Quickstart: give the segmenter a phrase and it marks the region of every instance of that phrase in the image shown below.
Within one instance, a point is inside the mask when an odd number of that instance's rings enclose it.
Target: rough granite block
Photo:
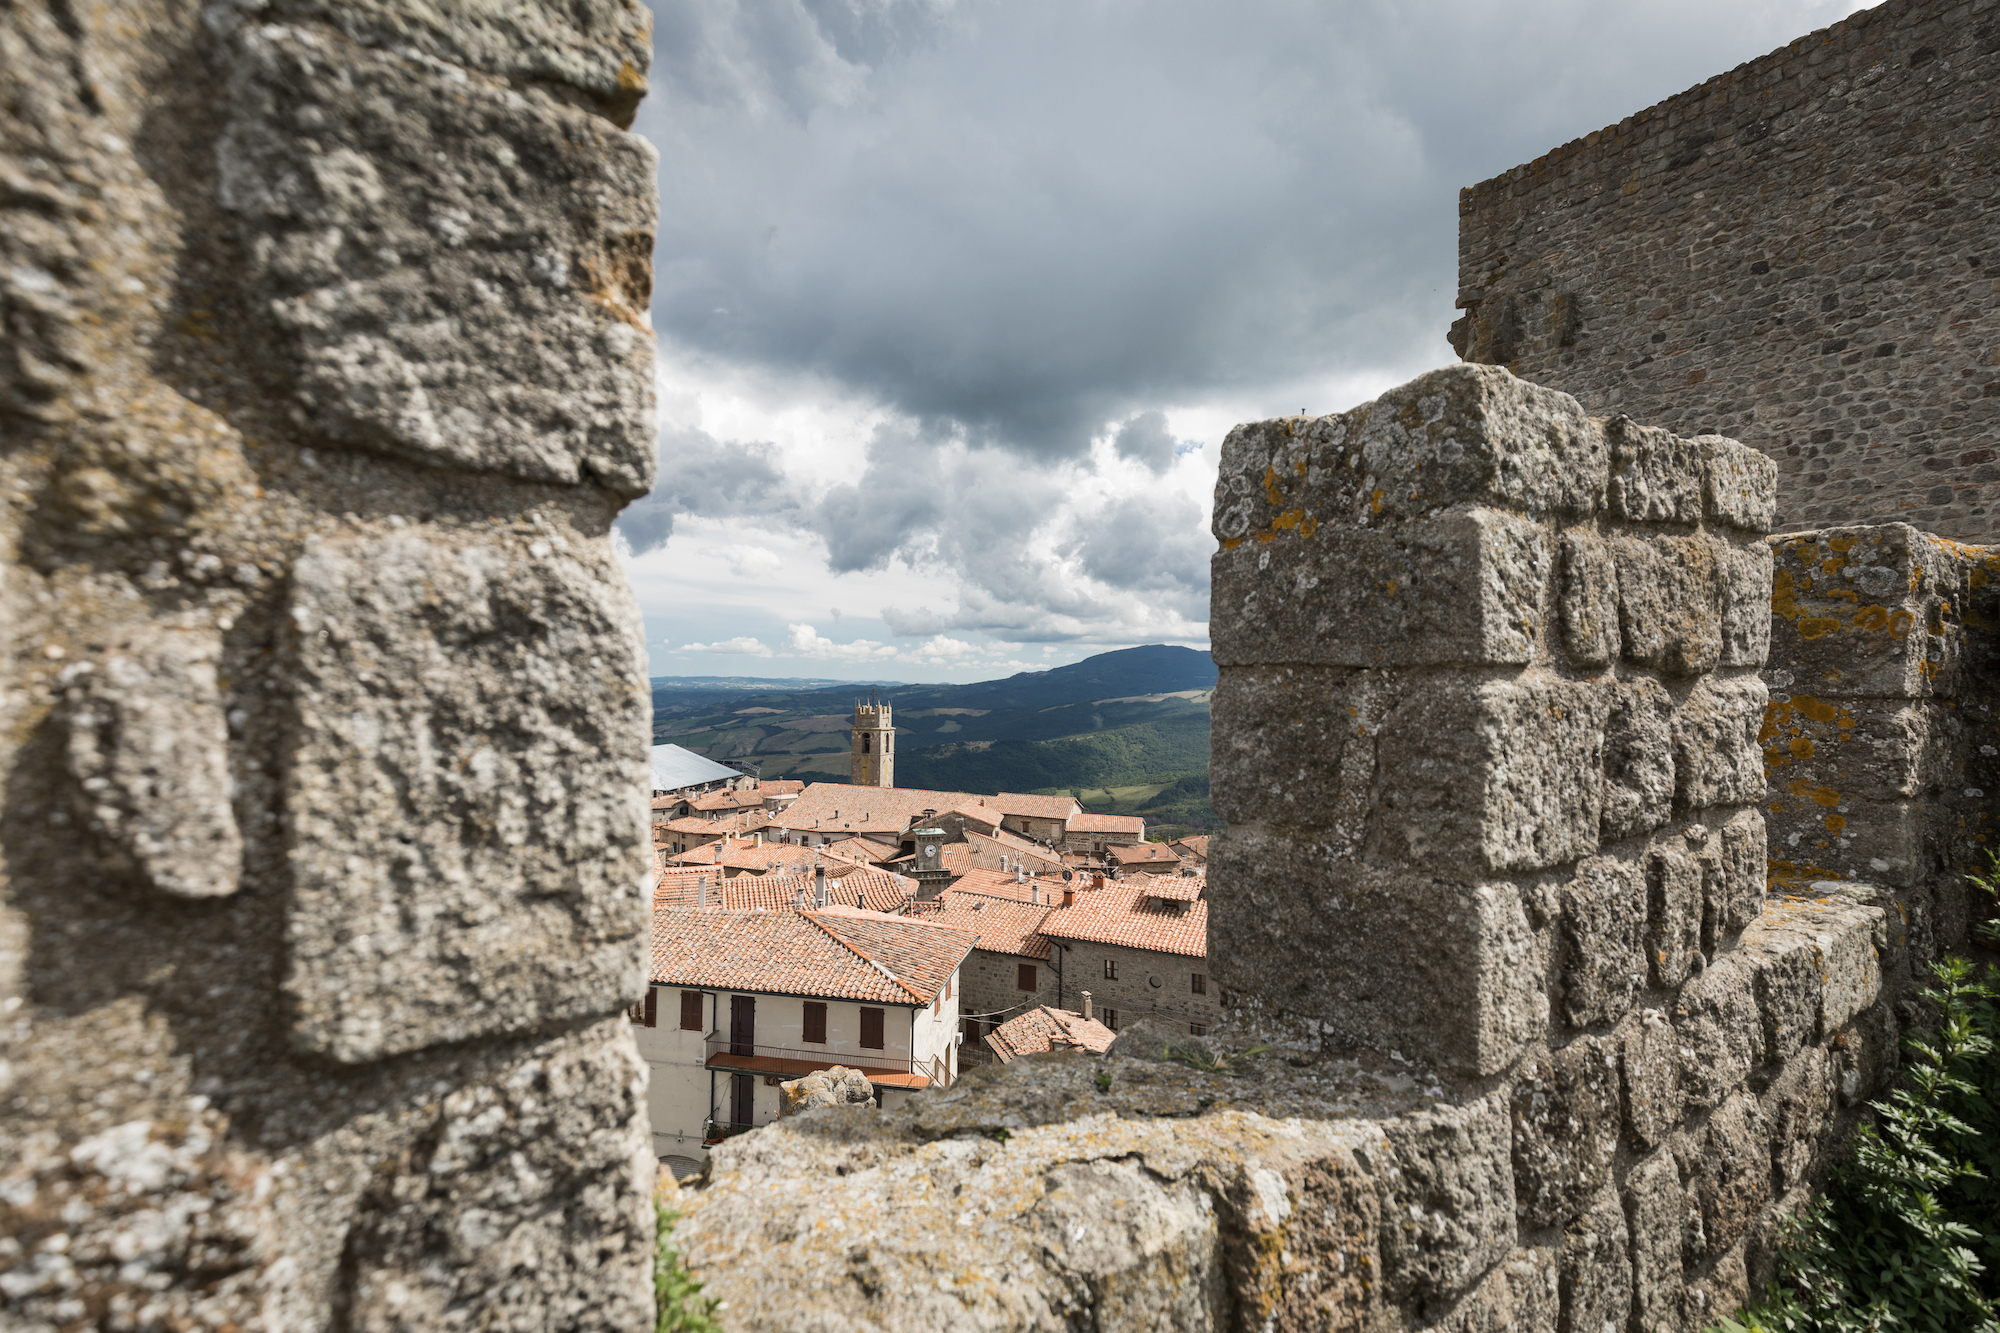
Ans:
[[[1606,686],[1536,677],[1491,682],[1446,676],[1408,685],[1380,729],[1380,811],[1369,841],[1370,854],[1381,861],[1475,876],[1494,871],[1530,871],[1562,865],[1596,850],[1603,792],[1603,733],[1611,694]]]
[[[1683,987],[1676,998],[1672,1021],[1684,1050],[1680,1081],[1688,1103],[1698,1109],[1715,1108],[1766,1059],[1766,1035],[1758,1004],[1757,970],[1752,959],[1741,952],[1729,953]]]
[[[1771,679],[1785,690],[1814,696],[1892,698],[1952,697],[1962,688],[1964,629],[1957,616],[1965,595],[1964,574],[1949,545],[1906,524],[1889,523],[1773,537],[1775,564],[1772,595]]]
[[[1566,1231],[1563,1238],[1559,1280],[1561,1333],[1622,1333],[1631,1308],[1633,1296],[1633,1267],[1627,1220],[1616,1194],[1607,1187]]]
[[[1664,523],[1694,526],[1702,520],[1703,471],[1698,444],[1658,427],[1643,425],[1622,414],[1605,419],[1603,429],[1610,452],[1610,471],[1606,494],[1609,515],[1633,523]]]
[[[1827,1049],[1816,1045],[1804,1048],[1762,1097],[1763,1119],[1770,1126],[1771,1158],[1780,1192],[1803,1183],[1829,1129],[1834,1103],[1834,1082],[1837,1075],[1837,1057],[1830,1058]]]
[[[1382,1246],[1384,1288],[1392,1301],[1450,1301],[1515,1247],[1515,1224],[1507,1108],[1504,1096],[1497,1092],[1460,1107],[1445,1105],[1382,1122],[1391,1170],[1377,1173],[1383,1189]]]
[[[1612,694],[1605,739],[1605,785],[1600,828],[1603,840],[1608,842],[1652,831],[1667,823],[1672,815],[1675,775],[1672,729],[1673,700],[1663,685],[1651,677],[1638,677],[1611,685]]]
[[[646,322],[657,195],[652,148],[591,111],[353,42],[329,27],[244,24],[226,41],[228,123],[216,147],[220,201],[242,226],[247,304],[269,315],[301,422],[329,442],[439,465],[567,484],[590,480],[627,499],[651,488],[657,455],[652,405],[653,340]]]
[[[1359,853],[1364,837],[1376,765],[1374,732],[1380,727],[1380,713],[1395,700],[1382,677],[1341,668],[1300,666],[1223,667],[1212,698],[1210,777],[1213,807],[1232,823],[1261,822]]]
[[[1556,954],[1558,1011],[1566,1024],[1579,1027],[1615,1023],[1630,1010],[1647,973],[1643,939],[1647,918],[1647,892],[1643,864],[1630,858],[1603,856],[1583,861],[1560,890],[1560,916]]]
[[[76,817],[98,840],[101,867],[115,874],[133,874],[151,888],[181,898],[210,898],[235,894],[239,885],[244,844],[231,803],[233,786],[229,733],[218,683],[219,641],[214,634],[164,630],[128,641],[64,671],[62,681],[67,767]]]
[[[645,929],[646,745],[649,710],[638,621],[623,582],[541,541],[491,540],[455,545],[413,530],[312,543],[293,571],[290,611],[297,718],[285,798],[293,823],[288,992],[298,1009],[294,1037],[304,1047],[350,1063],[487,1034],[597,1017],[643,989],[642,960],[632,941]]]
[[[1876,699],[1796,694],[1772,695],[1760,733],[1769,783],[1784,788],[1800,782],[1835,791],[1842,797],[1878,801],[1911,799],[1965,786],[1971,741],[1959,711],[1929,700]]]
[[[1716,565],[1720,544],[1702,536],[1620,536],[1611,540],[1617,571],[1622,652],[1626,660],[1677,676],[1697,676],[1713,670],[1722,656],[1721,592]]]
[[[1771,1126],[1754,1095],[1740,1091],[1727,1099],[1709,1118],[1701,1136],[1698,1150],[1690,1150],[1686,1160],[1688,1188],[1700,1208],[1705,1254],[1716,1255],[1726,1251],[1753,1222],[1771,1198]]]
[[[1548,999],[1543,991],[1544,948],[1530,928],[1517,889],[1504,881],[1471,885],[1354,864],[1282,836],[1236,827],[1211,843],[1210,876],[1233,889],[1210,897],[1210,962],[1224,990],[1257,995],[1285,1011],[1315,1019],[1344,1041],[1400,1051],[1444,1073],[1480,1077],[1501,1071],[1547,1030]],[[1421,933],[1408,928],[1413,918],[1426,922]]]
[[[1479,509],[1448,513],[1376,531],[1321,524],[1277,542],[1254,541],[1216,552],[1211,565],[1211,637],[1219,664],[1290,663],[1375,667],[1442,664],[1525,664],[1531,658],[1548,615],[1542,605],[1553,555],[1551,533],[1546,526],[1508,513]]]
[[[1835,789],[1805,777],[1782,776],[1781,785],[1769,790],[1767,806],[1772,882],[1795,892],[1811,881],[1838,877],[1884,884],[1903,889],[1919,886],[1931,873],[1935,864],[1926,842],[1932,812],[1924,801],[1875,801],[1851,799]]]
[[[1714,921],[1715,938],[1712,944],[1705,940],[1705,946],[1711,953],[1735,939],[1761,912],[1765,901],[1768,856],[1765,819],[1761,810],[1750,808],[1733,813],[1719,830],[1719,875],[1711,875],[1704,885],[1708,910]]]
[[[1765,774],[1757,738],[1767,698],[1766,686],[1756,677],[1727,679],[1709,676],[1699,681],[1675,712],[1672,725],[1675,763],[1675,794],[1677,811],[1697,811],[1711,807],[1755,803],[1765,794]]]
[[[1278,542],[1299,539],[1318,526],[1374,527],[1464,504],[1508,510],[1539,518],[1586,518],[1602,507],[1607,459],[1600,425],[1586,418],[1570,396],[1520,380],[1498,367],[1458,365],[1431,371],[1350,412],[1315,418],[1286,418],[1237,426],[1222,444],[1213,533],[1227,547],[1268,537]]]
[[[1772,630],[1771,599],[1774,563],[1771,548],[1762,542],[1741,546],[1715,543],[1717,579],[1720,593],[1722,646],[1719,666],[1763,667],[1769,654]]]
[[[1739,442],[1716,435],[1698,435],[1693,441],[1700,451],[1703,467],[1704,513],[1709,522],[1756,533],[1767,533],[1775,526],[1778,494],[1778,469],[1775,461],[1762,453]]]
[[[1429,1327],[1439,1333],[1557,1333],[1560,1308],[1558,1253],[1552,1247],[1524,1247],[1514,1250],[1467,1295],[1450,1314]]]
[[[1515,1210],[1524,1228],[1562,1226],[1583,1211],[1587,1200],[1608,1185],[1620,1135],[1622,1116],[1617,1048],[1612,1042],[1582,1036],[1553,1054],[1532,1056],[1515,1068],[1511,1107]]]
[[[1617,1047],[1626,1132],[1640,1149],[1658,1146],[1679,1123],[1685,1099],[1682,1090],[1680,1040],[1664,1012],[1650,1008],[1627,1016],[1610,1039]]]
[[[1670,845],[1656,846],[1646,857],[1648,905],[1646,947],[1653,984],[1667,990],[1678,989],[1700,960],[1703,876],[1700,862],[1684,848]]]
[[[1575,666],[1600,669],[1615,660],[1620,648],[1616,568],[1610,547],[1603,538],[1588,528],[1577,528],[1563,533],[1560,540],[1557,604],[1565,649]]]
[[[1791,925],[1787,912],[1769,911],[1742,938],[1742,955],[1754,972],[1754,991],[1763,1034],[1765,1057],[1773,1063],[1783,1063],[1817,1036],[1823,992],[1828,980],[1823,952],[1814,936]]]
[[[1641,1333],[1683,1333],[1684,1293],[1682,1271],[1685,1202],[1676,1163],[1669,1152],[1662,1150],[1635,1166],[1628,1175],[1621,1199],[1628,1223],[1633,1263],[1634,1295],[1632,1328]]]

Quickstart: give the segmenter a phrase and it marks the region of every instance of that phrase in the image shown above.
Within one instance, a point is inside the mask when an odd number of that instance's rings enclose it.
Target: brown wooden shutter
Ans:
[[[704,1030],[703,1015],[703,996],[701,992],[682,990],[680,994],[680,1029],[687,1031],[700,1031]]]
[[[884,1010],[877,1008],[864,1008],[860,1010],[860,1046],[867,1049],[884,1049]]]
[[[1017,986],[1019,990],[1033,992],[1037,987],[1037,970],[1035,964],[1017,964]]]
[[[803,1006],[803,1040],[809,1043],[822,1044],[826,1043],[826,1027],[827,1007],[824,1003],[807,1001]]]
[[[657,1024],[657,988],[649,985],[646,992],[643,1004],[643,1026],[650,1028],[655,1028]]]

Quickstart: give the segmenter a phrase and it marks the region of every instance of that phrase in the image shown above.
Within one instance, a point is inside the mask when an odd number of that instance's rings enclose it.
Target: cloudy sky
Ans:
[[[656,16],[653,90],[635,126],[660,149],[661,214],[652,320],[659,336],[660,482],[618,525],[648,628],[653,674],[981,680],[1150,641],[1206,647],[1208,502],[1220,439],[1238,420],[1343,409],[1451,359],[1457,191],[1865,6],[1848,0],[1323,0],[1319,3],[1089,0],[649,0]]]

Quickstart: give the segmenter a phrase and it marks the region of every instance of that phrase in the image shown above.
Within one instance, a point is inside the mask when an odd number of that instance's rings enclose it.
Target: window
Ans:
[[[1206,1026],[1201,1023],[1190,1023],[1189,1028],[1190,1035],[1198,1037],[1206,1035]]]
[[[1104,961],[1104,978],[1108,980],[1117,980],[1119,975],[1117,960],[1108,958]]]
[[[822,1044],[826,1042],[826,1023],[827,1007],[825,1003],[808,1001],[803,1003],[803,1040],[808,1043]]]
[[[863,1007],[860,1011],[860,1047],[879,1050],[884,1048],[884,1009]]]
[[[704,1031],[703,1012],[703,996],[701,992],[682,990],[680,994],[680,1029],[687,1031]]]
[[[1191,993],[1199,995],[1206,993],[1206,978],[1204,973],[1191,973]]]
[[[1037,967],[1033,964],[1017,964],[1017,989],[1031,992],[1037,990]]]
[[[1116,1031],[1118,1026],[1117,1010],[1109,1008],[1101,1010],[1101,1021],[1106,1028]]]
[[[657,991],[649,985],[643,1000],[628,1008],[628,1019],[633,1023],[649,1028],[656,1027],[657,1011]]]

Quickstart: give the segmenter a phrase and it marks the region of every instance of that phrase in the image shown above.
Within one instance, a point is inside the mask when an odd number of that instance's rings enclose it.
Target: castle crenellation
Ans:
[[[1213,516],[1213,800],[1229,831],[1170,847],[1066,797],[898,789],[891,702],[855,702],[848,784],[764,781],[664,745],[647,758],[643,635],[608,536],[621,505],[650,485],[652,154],[628,129],[649,58],[644,10],[628,0],[549,6],[129,3],[0,13],[1,313],[16,349],[0,372],[0,1169],[0,1322],[27,1328],[645,1328],[656,1194],[682,1213],[673,1240],[737,1328],[1698,1330],[1734,1309],[1770,1275],[1778,1219],[1810,1198],[1895,1071],[1928,963],[1965,945],[1999,789],[2000,548],[1992,547],[2000,377],[1990,213],[1996,8],[1890,0],[1462,194],[1459,363],[1346,412],[1239,425],[1224,443]]]

